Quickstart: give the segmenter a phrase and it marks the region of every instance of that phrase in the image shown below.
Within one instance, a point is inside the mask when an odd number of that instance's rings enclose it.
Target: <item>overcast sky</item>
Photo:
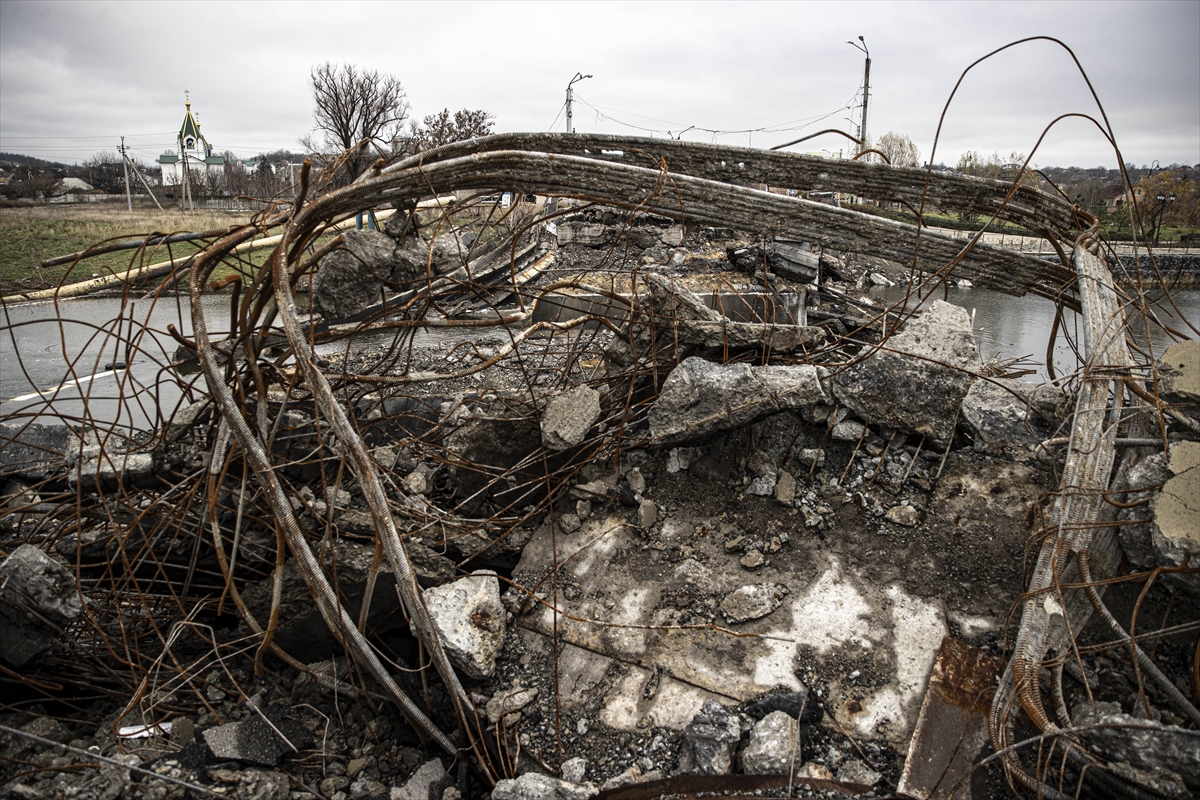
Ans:
[[[137,158],[150,162],[172,145],[183,115],[186,88],[209,142],[244,157],[281,148],[294,149],[312,126],[309,68],[324,61],[345,62],[393,74],[402,81],[417,119],[444,108],[485,108],[496,115],[496,131],[562,130],[565,87],[578,70],[595,76],[577,84],[576,130],[665,136],[690,129],[683,138],[765,148],[826,128],[856,129],[863,76],[863,55],[846,42],[864,36],[872,57],[869,134],[897,131],[911,136],[928,160],[940,114],[960,74],[972,61],[1013,40],[1038,35],[1057,37],[1074,50],[1105,107],[1126,161],[1200,164],[1200,2],[843,2],[581,3],[61,2],[0,0],[0,150],[73,163],[117,146],[122,134]],[[979,65],[967,76],[950,108],[934,160],[953,165],[964,150],[1029,152],[1050,120],[1069,111],[1098,116],[1098,109],[1068,52],[1052,42],[1023,43]],[[1041,166],[1116,166],[1116,154],[1090,122],[1069,119],[1052,129],[1033,161]],[[827,136],[792,149],[817,152],[845,147],[838,137]]]

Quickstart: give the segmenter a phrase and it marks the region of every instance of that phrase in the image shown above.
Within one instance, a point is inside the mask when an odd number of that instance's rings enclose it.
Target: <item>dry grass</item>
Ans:
[[[178,210],[136,209],[132,213],[120,204],[70,205],[0,208],[0,290],[7,291],[56,285],[71,268],[70,264],[49,268],[39,267],[42,260],[83,250],[93,244],[111,239],[137,238],[152,233],[171,233],[219,229],[247,222],[250,215],[246,212],[200,211],[184,214]],[[72,274],[71,279],[83,279],[96,272],[127,269],[135,252],[130,250],[97,257],[80,263]],[[193,252],[196,248],[188,244],[172,245],[170,255],[175,257]],[[149,256],[153,261],[164,261],[169,257],[165,247]]]

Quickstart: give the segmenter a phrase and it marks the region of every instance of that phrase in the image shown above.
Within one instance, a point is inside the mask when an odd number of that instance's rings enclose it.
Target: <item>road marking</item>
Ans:
[[[80,386],[94,380],[116,374],[117,370],[108,370],[63,383],[58,386],[48,389],[35,391],[31,393],[12,398],[7,402],[20,402],[55,393],[61,390],[76,386]]]

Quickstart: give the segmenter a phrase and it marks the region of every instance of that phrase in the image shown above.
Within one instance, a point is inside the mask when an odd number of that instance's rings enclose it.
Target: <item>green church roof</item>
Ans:
[[[209,146],[206,140],[200,130],[199,124],[193,116],[189,99],[186,103],[186,107],[185,116],[179,134],[179,140],[186,143],[191,141],[191,147],[199,147],[208,148]]]

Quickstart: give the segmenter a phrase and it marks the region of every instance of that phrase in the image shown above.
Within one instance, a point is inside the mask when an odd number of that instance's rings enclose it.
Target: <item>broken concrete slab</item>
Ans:
[[[1117,533],[1126,556],[1135,569],[1148,570],[1158,566],[1158,556],[1154,541],[1156,536],[1161,539],[1162,535],[1152,517],[1148,519],[1144,509],[1173,475],[1167,466],[1169,457],[1168,453],[1156,453],[1143,458],[1130,470],[1124,486],[1120,487],[1130,492],[1124,496],[1123,503],[1138,504],[1137,508],[1126,508],[1119,510],[1117,515],[1125,524],[1118,526]]]
[[[1161,395],[1174,402],[1183,404],[1183,411],[1193,417],[1200,417],[1200,340],[1186,340],[1172,344],[1159,359],[1159,390]]]
[[[716,433],[732,430],[783,410],[803,407],[827,400],[817,368],[811,365],[752,366],[744,363],[718,365],[692,356],[672,370],[649,414],[652,441],[658,445],[677,444],[705,439]]]
[[[563,450],[579,445],[592,427],[599,419],[601,414],[600,393],[586,384],[580,384],[574,388],[550,399],[547,404],[540,423],[543,444],[548,448],[554,450]]]
[[[0,426],[0,478],[21,478],[33,481],[43,480],[62,470],[66,465],[67,454],[79,445],[78,439],[65,424],[50,425],[37,423],[3,422]]]
[[[887,340],[884,348],[831,377],[834,398],[874,425],[886,425],[926,436],[938,447],[945,448],[951,441],[959,408],[981,364],[969,316],[964,308],[938,300]]]
[[[424,602],[450,659],[468,678],[480,680],[490,677],[494,671],[496,659],[504,640],[506,611],[501,604],[498,580],[494,572],[480,571],[450,583],[428,589],[423,592]]]
[[[193,428],[203,420],[213,408],[213,404],[208,399],[202,399],[195,402],[179,408],[171,419],[166,431],[166,439],[168,443],[177,441],[191,432]]]
[[[219,761],[235,760],[263,766],[276,766],[287,751],[285,745],[267,724],[258,718],[251,718],[241,721],[228,723],[201,731],[200,735],[215,759]]]
[[[560,246],[573,245],[584,247],[598,247],[610,245],[614,239],[615,233],[614,229],[608,225],[578,220],[558,222],[556,231],[557,241]]]
[[[1190,557],[1200,556],[1200,442],[1180,441],[1171,447],[1167,465],[1171,475],[1150,505],[1157,534],[1153,540],[1161,564],[1168,566],[1179,566]]]
[[[790,353],[819,345],[826,336],[824,329],[812,326],[789,324],[790,320],[761,322],[736,321],[726,318],[718,311],[708,307],[701,297],[677,282],[655,273],[645,275],[649,291],[604,351],[611,370],[627,368],[640,358],[652,357],[660,364],[675,362],[687,356],[697,356],[716,361],[724,361],[728,353],[750,350],[780,353]]]
[[[68,482],[72,487],[80,486],[86,489],[111,490],[121,487],[147,486],[153,483],[155,472],[155,459],[153,454],[123,452],[116,448],[105,449],[98,445],[84,446],[73,464],[70,454],[67,460],[69,465]]]
[[[722,599],[745,585],[741,567],[727,568],[745,557],[739,548],[727,553],[722,537],[707,533],[722,528],[717,520],[694,519],[687,527],[687,538],[662,544],[686,548],[711,566],[687,559],[671,570],[653,558],[641,558],[645,537],[623,518],[611,513],[594,513],[574,534],[552,533],[548,524],[536,531],[512,577],[522,585],[533,586],[551,569],[553,534],[561,561],[560,584],[579,583],[590,587],[587,593],[559,596],[557,626],[550,609],[540,605],[517,617],[516,624],[550,636],[554,630],[569,643],[727,699],[745,702],[782,687],[796,692],[802,688],[797,672],[799,658],[821,670],[825,659],[868,659],[880,677],[878,686],[864,689],[832,667],[825,676],[831,696],[842,698],[835,713],[857,736],[907,742],[937,650],[947,630],[938,601],[915,597],[896,584],[878,585],[862,578],[835,556],[806,550],[812,556],[764,559],[760,550],[755,582],[789,586],[792,594],[773,613],[741,624],[738,638],[709,628],[676,624],[711,620]],[[669,600],[686,585],[697,603],[681,609]],[[662,535],[678,535],[664,523]]]
[[[772,241],[762,241],[753,244],[727,248],[726,257],[734,268],[751,275],[761,274],[766,270],[773,274],[803,283],[815,280],[818,274],[819,253],[813,251],[812,245],[802,242],[776,239]]]
[[[75,620],[83,609],[73,573],[36,547],[26,544],[16,548],[0,566],[0,657],[14,667],[20,667],[52,646],[62,634],[63,628]]]
[[[1131,469],[1124,488],[1132,490],[1124,502],[1139,504],[1135,507],[1120,510],[1118,517],[1129,524],[1119,525],[1118,534],[1123,548],[1132,565],[1139,569],[1180,566],[1189,555],[1194,559],[1200,552],[1200,457],[1200,443],[1181,441],[1173,444],[1169,452],[1149,455]],[[1174,577],[1188,585],[1196,586],[1194,577],[1183,574]]]
[[[272,704],[260,709],[255,708],[250,715],[241,720],[202,730],[198,734],[214,760],[221,761],[235,760],[262,766],[274,766],[286,755],[311,748],[315,742],[309,730],[288,717],[289,710],[278,704]]]
[[[1020,460],[1028,460],[1037,456],[1040,443],[1054,435],[1058,422],[1056,418],[1059,406],[1066,398],[1065,392],[1050,385],[1039,385],[1016,379],[980,378],[973,382],[961,405],[962,420],[972,433],[975,450]]]

